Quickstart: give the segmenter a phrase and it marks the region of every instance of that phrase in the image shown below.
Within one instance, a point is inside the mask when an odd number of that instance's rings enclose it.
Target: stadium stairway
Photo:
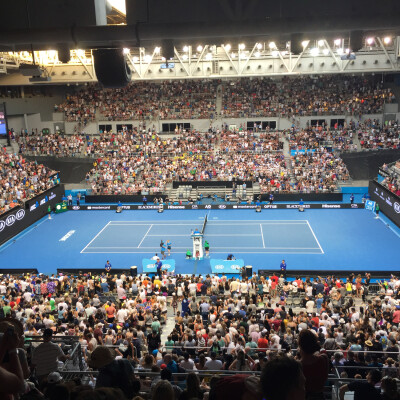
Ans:
[[[222,89],[222,85],[220,85],[217,87],[216,102],[216,115],[220,115],[222,107],[222,95],[223,91]]]

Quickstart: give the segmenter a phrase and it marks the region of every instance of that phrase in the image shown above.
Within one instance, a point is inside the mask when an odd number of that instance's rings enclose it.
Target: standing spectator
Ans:
[[[340,387],[339,400],[344,400],[346,392],[350,391],[354,391],[354,400],[377,400],[381,399],[380,390],[375,387],[381,380],[381,373],[378,369],[373,369],[368,372],[367,377],[367,382],[356,380]]]
[[[105,265],[105,269],[107,273],[110,273],[112,266],[109,260],[108,259]]]
[[[299,335],[299,349],[300,361],[303,369],[303,373],[306,379],[306,392],[309,397],[316,400],[325,398],[323,392],[325,383],[328,377],[329,369],[329,362],[328,357],[324,354],[319,352],[320,348],[316,335],[309,330],[302,330]]]
[[[38,379],[41,384],[50,372],[54,372],[58,370],[58,359],[64,362],[70,358],[70,356],[64,354],[60,346],[56,344],[51,341],[53,333],[52,329],[46,328],[43,333],[43,342],[33,351],[32,360],[32,364],[36,369],[36,374]]]
[[[280,269],[282,274],[284,275],[284,279],[286,280],[286,275],[287,265],[284,259],[283,259],[280,265]]]

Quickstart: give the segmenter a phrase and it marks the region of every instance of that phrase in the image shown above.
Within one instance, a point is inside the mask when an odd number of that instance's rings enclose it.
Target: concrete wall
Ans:
[[[41,97],[37,97],[27,98],[21,98],[7,99],[5,100],[7,112],[7,116],[13,116],[27,114],[35,114],[40,113],[43,121],[52,121],[53,115],[54,105],[62,103],[64,101],[61,96],[47,97]]]

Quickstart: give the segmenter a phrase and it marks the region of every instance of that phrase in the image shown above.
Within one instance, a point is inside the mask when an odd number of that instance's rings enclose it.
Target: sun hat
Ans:
[[[109,364],[114,361],[114,356],[112,352],[108,347],[104,346],[98,346],[92,353],[88,362],[88,365],[92,368],[99,369]]]
[[[369,340],[368,339],[365,343],[366,346],[371,347],[373,346],[373,343]]]

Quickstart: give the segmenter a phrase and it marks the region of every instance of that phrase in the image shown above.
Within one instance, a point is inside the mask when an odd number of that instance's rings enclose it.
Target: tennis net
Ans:
[[[201,234],[204,234],[205,229],[207,224],[208,218],[206,214],[205,216],[203,226],[201,232]]]

